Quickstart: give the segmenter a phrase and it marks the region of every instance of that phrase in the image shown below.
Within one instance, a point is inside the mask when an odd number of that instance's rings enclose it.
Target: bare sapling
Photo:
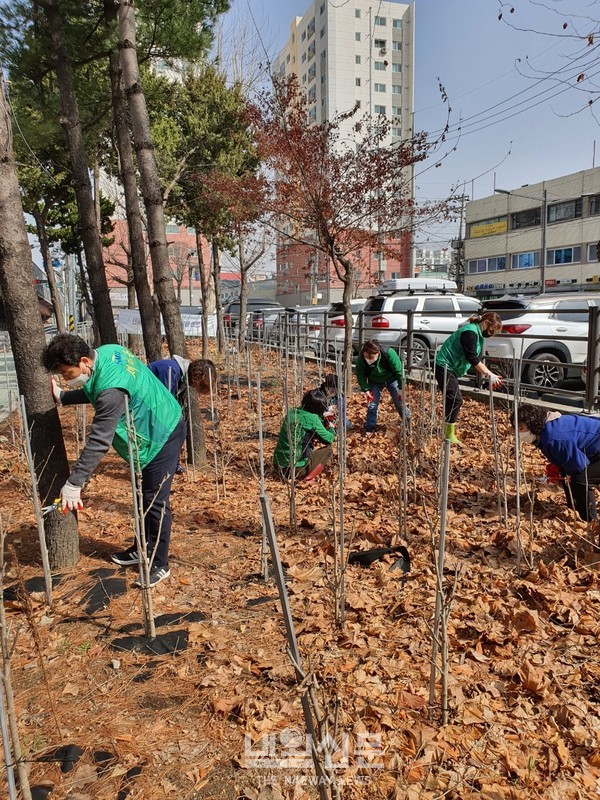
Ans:
[[[142,604],[142,610],[145,633],[150,639],[156,639],[156,633],[150,581],[150,572],[152,560],[154,553],[148,555],[145,528],[145,519],[142,486],[142,478],[134,419],[126,395],[125,400],[126,423],[132,495],[135,539],[138,557]],[[162,522],[162,515],[156,544],[158,544]],[[152,503],[156,502],[154,497]]]
[[[262,390],[261,363],[259,359],[256,376],[257,390],[257,405],[258,425],[259,447],[259,485],[260,497],[265,496],[265,470],[264,447],[264,438],[262,408]],[[267,582],[269,577],[267,551],[268,548],[266,526],[266,521],[263,513],[261,513],[262,536],[261,537],[261,553],[260,557],[263,580]]]
[[[271,511],[267,498],[263,495],[261,499],[272,563],[286,630],[287,652],[295,671],[297,684],[302,689],[301,702],[307,734],[310,738],[312,759],[318,781],[319,800],[339,800],[340,795],[332,762],[328,739],[318,736],[324,728],[325,722],[317,696],[318,687],[314,673],[307,673],[303,667],[293,619]]]
[[[503,514],[503,507],[502,484],[500,465],[500,457],[497,428],[496,424],[493,392],[493,388],[491,382],[489,382],[489,409],[491,428],[491,434],[494,456],[494,476],[496,485],[497,503],[497,511],[500,522],[507,522]]]
[[[16,642],[17,633],[11,638],[8,627],[4,604],[1,600],[0,605],[0,647],[2,656],[1,687],[2,700],[0,707],[2,736],[6,761],[7,773],[10,789],[12,777],[12,800],[17,798],[14,783],[14,766],[16,766],[19,787],[21,792],[22,800],[31,800],[31,793],[27,769],[23,759],[21,747],[12,681],[11,666],[11,659]],[[6,534],[4,529],[2,517],[0,515],[0,597],[3,597],[5,569],[5,544]],[[10,752],[9,739],[12,746],[12,758]],[[5,729],[8,729],[8,734],[5,738]]]
[[[211,423],[213,438],[213,454],[214,466],[215,484],[216,498],[218,502],[220,498],[219,485],[218,447],[217,446],[217,423],[215,415],[215,396],[212,378],[212,370],[208,370],[209,382],[210,404]]]
[[[43,514],[32,452],[30,433],[29,429],[24,396],[20,396],[20,406],[22,421],[22,427],[27,459],[30,475],[33,503],[37,526],[44,579],[46,597],[48,605],[51,607],[53,602],[52,593],[52,578],[51,573],[43,520]],[[57,511],[50,509],[48,513],[58,513],[58,507]]]

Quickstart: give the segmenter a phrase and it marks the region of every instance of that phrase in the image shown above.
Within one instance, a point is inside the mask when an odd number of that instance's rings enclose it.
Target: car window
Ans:
[[[461,315],[469,316],[479,311],[480,303],[476,299],[468,298],[456,298]]]
[[[416,310],[418,303],[418,298],[414,297],[407,297],[394,300],[391,311],[396,312],[403,312],[412,311]]]
[[[239,314],[240,307],[240,303],[231,303],[228,308],[227,313],[234,314]]]
[[[375,312],[379,312],[383,309],[385,298],[383,297],[375,297],[368,300],[365,306],[364,311],[368,313]]]
[[[585,323],[589,318],[589,306],[587,301],[579,300],[566,300],[558,303],[555,307],[555,312],[552,316],[555,320]]]
[[[446,312],[455,316],[455,310],[452,298],[440,297],[435,297],[433,298],[426,298],[424,302],[423,309],[424,312]]]

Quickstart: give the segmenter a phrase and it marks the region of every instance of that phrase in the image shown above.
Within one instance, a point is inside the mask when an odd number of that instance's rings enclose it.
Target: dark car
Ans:
[[[247,315],[253,315],[262,312],[270,312],[282,308],[281,304],[274,300],[269,299],[252,297],[247,299]],[[240,307],[240,302],[237,300],[227,304],[224,309],[224,323],[227,329],[234,330],[237,326],[239,321]]]

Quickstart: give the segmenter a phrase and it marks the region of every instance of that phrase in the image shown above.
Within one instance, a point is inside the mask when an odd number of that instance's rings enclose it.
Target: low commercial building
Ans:
[[[509,190],[497,189],[494,195],[470,202],[466,208],[465,269],[465,292],[481,298],[496,297],[506,294],[536,294],[544,292],[600,291],[600,168],[593,168],[558,178]]]

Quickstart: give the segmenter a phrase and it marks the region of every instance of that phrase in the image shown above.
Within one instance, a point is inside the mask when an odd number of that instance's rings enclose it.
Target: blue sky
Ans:
[[[600,124],[586,106],[589,99],[600,93],[600,40],[589,47],[586,38],[590,31],[599,29],[600,3],[589,0],[516,0],[502,5],[496,0],[416,0],[415,129],[433,132],[445,124],[445,111],[439,97],[438,76],[443,84],[451,103],[452,146],[459,148],[437,168],[430,168],[417,176],[416,198],[444,198],[452,185],[466,183],[465,193],[474,199],[493,193],[495,171],[497,187],[508,189],[592,167],[594,140],[598,141],[595,164],[600,166]],[[293,15],[303,15],[309,3],[298,0],[250,0],[253,16],[272,55],[285,42]],[[240,17],[250,23],[247,0],[233,0],[231,18]],[[455,236],[456,228],[450,223],[429,236],[442,242]],[[463,134],[457,139],[456,126],[463,119]],[[497,19],[501,10],[505,19],[520,31]],[[577,84],[576,77],[583,72],[584,78]],[[596,114],[600,122],[600,100]]]

